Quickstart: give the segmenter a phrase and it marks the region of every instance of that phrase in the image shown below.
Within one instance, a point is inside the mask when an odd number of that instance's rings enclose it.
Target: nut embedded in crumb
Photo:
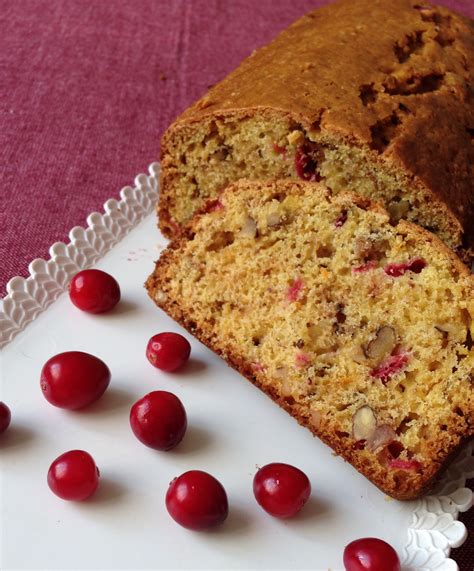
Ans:
[[[356,411],[353,417],[353,422],[352,433],[355,440],[370,440],[373,436],[377,427],[377,419],[375,414],[371,407],[365,404]]]
[[[289,144],[292,145],[296,146],[304,141],[304,135],[301,131],[295,130],[288,134],[287,139]]]
[[[384,326],[379,328],[374,339],[371,340],[368,344],[365,351],[367,357],[380,362],[385,357],[391,355],[391,354],[395,348],[397,340],[395,330],[389,326]]]
[[[256,222],[252,218],[248,217],[247,216],[242,227],[238,234],[240,237],[249,238],[255,238],[257,235],[257,226]]]

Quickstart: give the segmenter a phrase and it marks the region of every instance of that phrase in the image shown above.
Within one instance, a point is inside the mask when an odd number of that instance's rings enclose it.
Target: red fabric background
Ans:
[[[105,199],[112,197],[157,158],[160,135],[173,118],[211,85],[223,77],[254,49],[270,40],[276,33],[305,12],[327,2],[322,0],[140,0],[0,0],[2,31],[0,35],[0,65],[2,96],[0,123],[1,190],[0,211],[0,295],[5,294],[5,283],[14,275],[27,275],[27,265],[34,257],[45,257],[52,242],[66,239],[70,227],[84,224],[87,214],[94,210],[100,210]],[[463,570],[472,571],[474,564],[474,538],[452,554]],[[443,0],[444,4],[474,18],[474,0]],[[474,510],[463,518],[474,535]]]

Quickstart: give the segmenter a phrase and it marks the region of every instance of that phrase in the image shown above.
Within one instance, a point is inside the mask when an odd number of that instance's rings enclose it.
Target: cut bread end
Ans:
[[[351,193],[333,194],[318,183],[281,181],[265,183],[242,181],[226,189],[217,200],[209,202],[162,255],[146,285],[150,296],[161,308],[277,402],[388,495],[401,499],[412,499],[426,493],[461,444],[474,434],[474,354],[473,350],[474,280],[467,269],[436,236],[402,219],[397,225],[383,208]]]

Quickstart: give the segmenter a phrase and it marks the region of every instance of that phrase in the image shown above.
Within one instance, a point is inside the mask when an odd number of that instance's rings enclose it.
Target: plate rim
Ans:
[[[133,187],[127,186],[120,191],[120,200],[108,199],[104,204],[104,213],[93,212],[87,218],[87,227],[75,226],[69,233],[69,243],[57,242],[50,247],[48,259],[36,258],[28,265],[29,275],[25,278],[17,276],[10,279],[7,284],[7,295],[0,300],[0,350],[6,346],[33,321],[42,313],[67,289],[67,285],[74,274],[93,265],[118,243],[146,217],[154,211],[159,193],[159,162],[153,162],[148,169],[149,174],[140,174],[135,178]],[[458,520],[459,514],[471,508],[474,502],[474,493],[466,485],[466,479],[474,477],[474,443],[469,443],[463,449],[457,459],[450,464],[445,476],[433,494],[411,502],[413,506],[412,520],[407,530],[406,542],[400,555],[404,570],[449,571],[459,571],[459,565],[449,557],[451,549],[463,544],[468,534],[466,526]]]

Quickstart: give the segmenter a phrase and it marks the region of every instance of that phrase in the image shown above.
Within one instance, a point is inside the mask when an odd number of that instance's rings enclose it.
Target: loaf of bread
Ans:
[[[474,22],[443,8],[430,6],[423,0],[344,0],[326,6],[301,18],[265,47],[256,51],[233,72],[181,115],[163,135],[161,151],[161,197],[159,207],[160,227],[170,237],[208,198],[215,198],[228,183],[242,178],[323,180],[334,193],[343,190],[349,182],[352,191],[385,204],[394,222],[401,218],[416,222],[435,233],[453,249],[469,250],[474,242],[474,87],[473,82]]]
[[[400,499],[412,499],[424,493],[462,442],[474,434],[474,322],[474,277],[437,236],[403,219],[394,226],[385,208],[346,191],[334,195],[319,183],[283,181],[272,182],[240,181],[224,191],[218,200],[208,202],[163,253],[146,285],[150,296],[165,311],[294,416],[387,494]]]

